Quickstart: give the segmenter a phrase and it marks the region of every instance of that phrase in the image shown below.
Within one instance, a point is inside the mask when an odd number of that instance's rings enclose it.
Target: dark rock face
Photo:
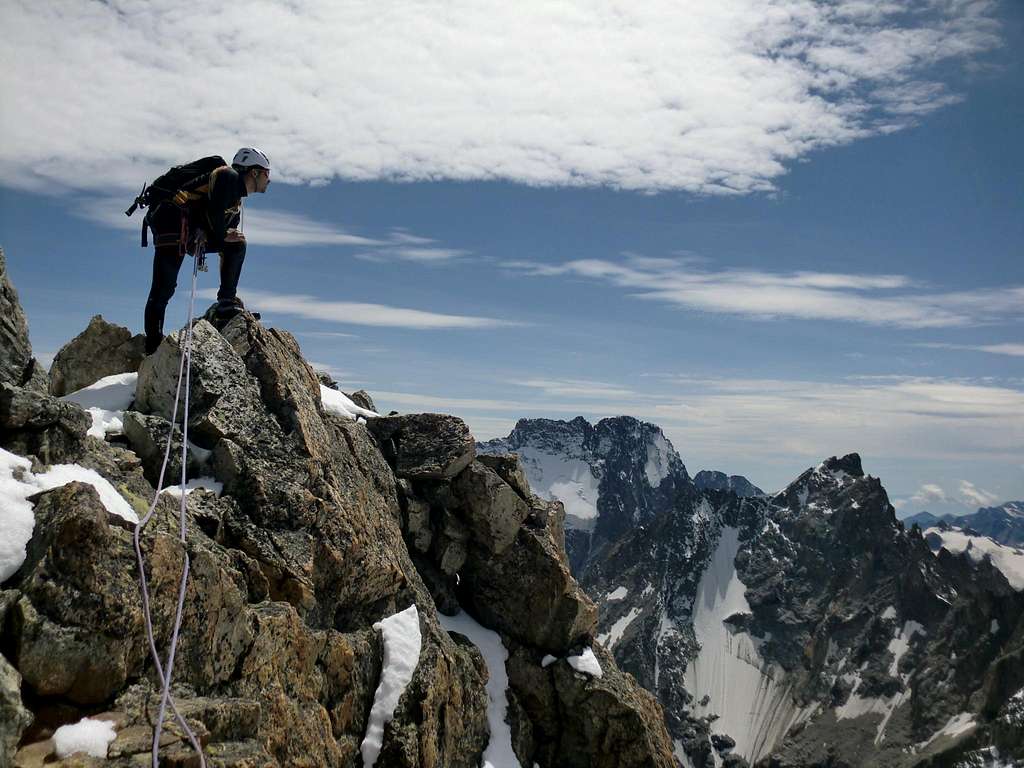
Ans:
[[[35,455],[46,463],[61,463],[81,451],[85,442],[87,432],[92,423],[91,417],[79,406],[30,389],[0,385],[0,446],[20,455]]]
[[[399,477],[415,480],[446,479],[456,476],[471,463],[476,456],[475,443],[464,422],[454,417],[441,414],[415,414],[402,416],[388,416],[370,420],[368,426],[380,444],[383,453],[394,465],[395,474]]]
[[[694,483],[699,490],[731,491],[740,498],[763,496],[764,492],[742,476],[736,475],[729,476],[722,472],[707,470],[702,470],[693,477]]]
[[[0,385],[4,384],[16,387],[25,387],[37,392],[46,392],[48,383],[45,371],[33,357],[29,337],[27,321],[16,291],[8,276],[5,252],[0,247]]]
[[[377,413],[377,409],[372,398],[369,393],[364,390],[359,390],[347,395],[352,402],[361,407]]]
[[[187,550],[192,561],[174,676],[176,701],[204,745],[209,764],[225,766],[360,766],[360,746],[383,665],[383,640],[372,624],[416,604],[423,645],[414,674],[384,732],[378,767],[475,768],[488,741],[486,666],[477,648],[441,628],[435,605],[471,611],[486,625],[502,632],[507,647],[526,648],[536,670],[545,650],[566,651],[589,640],[597,611],[570,575],[564,553],[561,506],[524,494],[511,459],[492,467],[473,460],[473,441],[462,421],[429,413],[384,420],[376,431],[323,411],[318,381],[289,334],[263,327],[244,312],[218,331],[201,319],[195,324],[188,429],[203,471],[224,484],[222,497],[200,489],[187,496]],[[115,720],[117,734],[106,763],[125,767],[146,761],[159,686],[145,637],[130,524],[110,513],[92,485],[70,483],[32,497],[36,520],[23,565],[0,589],[3,662],[0,666],[0,734],[4,763],[52,762],[52,728],[90,714]],[[153,500],[162,439],[180,445],[183,413],[171,427],[171,412],[183,336],[179,331],[141,364],[134,411],[125,414],[125,440],[135,451],[84,434],[88,416],[79,408],[13,385],[4,389],[4,440],[42,464],[55,456],[99,472],[141,516]],[[659,707],[603,657],[608,687],[544,682],[568,734],[540,742],[523,754],[524,764],[560,765],[564,748],[595,757],[591,764],[672,766],[671,749]],[[167,649],[182,569],[176,498],[162,494],[142,538],[157,647]],[[196,759],[174,723],[167,727],[160,757],[168,765],[190,765]],[[607,733],[611,745],[629,744],[629,755],[607,755],[602,742],[583,743],[586,736]],[[62,443],[23,437],[33,431],[74,435]],[[517,744],[537,728],[527,716],[521,719]]]
[[[50,370],[49,392],[55,396],[61,396],[85,387],[108,375],[137,371],[145,353],[145,338],[142,334],[133,336],[127,328],[109,323],[100,315],[95,315],[86,329],[57,353]]]

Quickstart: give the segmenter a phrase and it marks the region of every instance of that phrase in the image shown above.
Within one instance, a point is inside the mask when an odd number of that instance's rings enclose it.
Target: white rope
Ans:
[[[185,343],[181,356],[177,385],[168,438],[153,500],[146,515],[136,524],[134,531],[134,546],[136,552],[147,637],[151,654],[162,689],[160,706],[152,743],[152,767],[159,768],[158,753],[168,704],[191,744],[198,754],[201,768],[206,766],[204,754],[195,735],[179,711],[170,692],[175,657],[182,618],[190,561],[186,545],[186,472],[188,441],[190,375],[194,311],[198,266],[204,255],[204,248],[200,244],[194,259]],[[183,552],[183,568],[178,593],[177,606],[165,672],[155,643],[147,581],[140,541],[141,533],[154,514],[165,477],[182,388],[183,378],[185,385],[181,466],[181,497],[179,511],[179,538]]]

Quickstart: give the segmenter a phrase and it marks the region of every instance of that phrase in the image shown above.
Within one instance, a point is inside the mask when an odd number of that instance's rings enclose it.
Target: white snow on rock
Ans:
[[[897,677],[898,664],[909,648],[911,638],[916,634],[926,635],[926,631],[920,623],[908,620],[904,624],[899,634],[889,643],[888,650],[894,654],[894,658],[890,666],[889,675],[893,677]]]
[[[714,731],[732,736],[736,742],[735,752],[752,763],[769,752],[786,730],[811,713],[796,706],[789,694],[790,688],[783,669],[762,659],[757,648],[757,641],[747,632],[731,630],[723,621],[734,614],[752,612],[745,598],[745,588],[735,571],[735,558],[739,548],[739,530],[733,527],[724,527],[709,565],[701,577],[692,615],[694,633],[700,645],[699,655],[688,664],[684,677],[684,685],[697,703],[708,697],[707,705],[695,704],[692,711],[694,718],[716,713]]]
[[[990,626],[990,634],[998,634],[1000,627],[998,620],[992,619]]]
[[[896,618],[897,614],[896,608],[890,604],[886,609],[881,616],[882,619],[889,619]]]
[[[664,435],[659,431],[647,446],[647,459],[645,467],[645,475],[652,488],[658,488],[663,480],[670,475],[670,463],[671,449]]]
[[[561,501],[565,507],[567,528],[592,530],[598,516],[597,506],[599,478],[595,477],[589,464],[581,459],[550,454],[528,446],[516,450],[528,478],[531,489],[542,498]]]
[[[31,537],[34,521],[32,504],[27,500],[29,496],[76,481],[92,485],[99,494],[100,499],[107,511],[133,523],[138,523],[138,515],[108,481],[93,470],[76,465],[55,465],[45,472],[38,475],[31,473],[31,461],[0,448],[0,583],[10,577],[24,562],[26,545]]]
[[[374,624],[373,628],[383,633],[384,655],[381,677],[376,690],[365,737],[361,745],[363,764],[366,768],[374,766],[381,750],[385,724],[394,718],[394,711],[417,666],[422,644],[417,606],[413,604],[405,610]]]
[[[578,672],[598,678],[603,677],[603,671],[592,649],[588,646],[581,655],[568,657],[567,660],[571,667]]]
[[[614,623],[609,632],[598,636],[598,641],[607,648],[610,649],[617,643],[631,623],[640,615],[641,611],[640,607],[634,607],[624,616]]]
[[[862,680],[858,672],[844,674],[842,678],[853,686],[847,701],[835,710],[837,719],[848,719],[870,714],[882,715],[876,729],[875,745],[884,742],[886,728],[894,713],[909,699],[911,692],[908,682],[910,674],[898,674],[898,663],[909,649],[911,640],[915,634],[926,635],[923,625],[913,621],[906,621],[888,645],[888,650],[895,656],[889,667],[889,675],[900,679],[904,686],[903,690],[889,697],[862,697],[858,693]]]
[[[976,727],[976,723],[974,719],[974,715],[970,713],[961,713],[950,718],[944,726],[933,734],[928,740],[915,745],[918,751],[925,749],[935,741],[942,737],[947,737],[954,738]]]
[[[557,659],[555,656],[548,654],[543,657],[541,664],[542,668],[546,668],[557,661]]]
[[[90,413],[93,422],[87,434],[103,439],[108,434],[120,434],[123,429],[123,412],[131,406],[134,400],[138,377],[138,373],[121,373],[105,377],[84,388],[68,394],[60,399],[78,404]]]
[[[322,403],[326,411],[355,421],[360,417],[379,417],[378,413],[357,405],[341,392],[320,384],[320,390]]]
[[[75,724],[61,726],[55,731],[53,736],[57,758],[64,759],[75,753],[85,753],[93,757],[106,758],[109,743],[116,738],[114,724],[110,721],[85,718]]]
[[[606,596],[606,600],[621,600],[625,598],[628,594],[628,590],[624,587],[620,586]]]
[[[682,767],[683,768],[693,768],[692,763],[685,752],[682,742],[678,739],[673,741],[673,754]]]
[[[187,495],[197,489],[204,489],[213,491],[219,497],[223,490],[223,483],[216,481],[216,479],[211,477],[201,477],[187,481],[185,485],[185,494]],[[164,487],[161,492],[180,498],[182,492],[180,484]]]
[[[1024,550],[1014,547],[1003,545],[986,536],[977,536],[969,535],[957,529],[945,530],[937,528],[929,528],[924,531],[925,538],[934,535],[942,541],[942,547],[954,554],[966,553],[976,562],[982,561],[986,556],[990,558],[992,564],[1003,573],[1012,587],[1017,590],[1024,590]]]
[[[490,739],[482,757],[482,768],[522,768],[512,747],[511,729],[506,721],[508,704],[507,694],[508,678],[505,663],[509,655],[498,633],[483,627],[464,611],[453,617],[439,614],[440,623],[448,632],[456,632],[465,636],[479,649],[487,665],[489,677],[486,687],[488,695],[488,722],[490,730]],[[551,655],[545,657],[542,666],[547,666],[557,660]]]

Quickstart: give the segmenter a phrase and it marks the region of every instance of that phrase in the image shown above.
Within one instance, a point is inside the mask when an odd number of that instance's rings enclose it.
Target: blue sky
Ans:
[[[4,11],[18,42],[4,58],[0,93],[25,119],[0,118],[0,241],[28,314],[35,350],[45,360],[97,314],[139,330],[152,256],[137,245],[140,220],[121,213],[139,186],[169,164],[251,143],[266,150],[276,165],[269,193],[247,201],[248,254],[239,292],[266,323],[294,332],[309,360],[333,373],[346,389],[367,388],[382,410],[452,412],[466,419],[480,440],[506,434],[519,417],[573,418],[631,414],[662,425],[692,473],[707,467],[743,475],[772,490],[828,456],[857,450],[903,512],[956,511],[1024,496],[1024,155],[1018,135],[1024,116],[1024,12],[1018,3],[925,2],[815,6],[800,2],[695,4],[690,20],[655,2],[647,13],[594,11],[567,3],[561,16],[534,7],[499,26],[465,6],[461,14],[393,6],[389,24],[311,1],[260,9],[271,15],[274,51],[301,50],[302,65],[250,56],[248,44],[216,56],[198,44],[186,62],[138,64],[152,19],[136,5],[43,16],[30,5]],[[173,115],[145,85],[192,77],[198,64],[209,74]],[[188,272],[183,269],[168,325],[183,322]],[[134,74],[93,63],[97,51],[144,69]],[[45,54],[61,37],[70,47],[61,64]],[[241,34],[251,27],[227,16],[216,19]],[[216,292],[212,270],[200,287]]]

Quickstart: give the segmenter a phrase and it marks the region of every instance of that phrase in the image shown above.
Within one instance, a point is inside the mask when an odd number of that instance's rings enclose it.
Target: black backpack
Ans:
[[[208,189],[210,174],[216,169],[227,165],[226,161],[220,156],[215,155],[202,158],[186,164],[175,166],[144,187],[125,214],[130,217],[137,209],[155,206],[163,202],[171,202],[179,206],[185,205],[189,202],[200,198]],[[142,246],[146,247],[146,221],[143,221]]]

